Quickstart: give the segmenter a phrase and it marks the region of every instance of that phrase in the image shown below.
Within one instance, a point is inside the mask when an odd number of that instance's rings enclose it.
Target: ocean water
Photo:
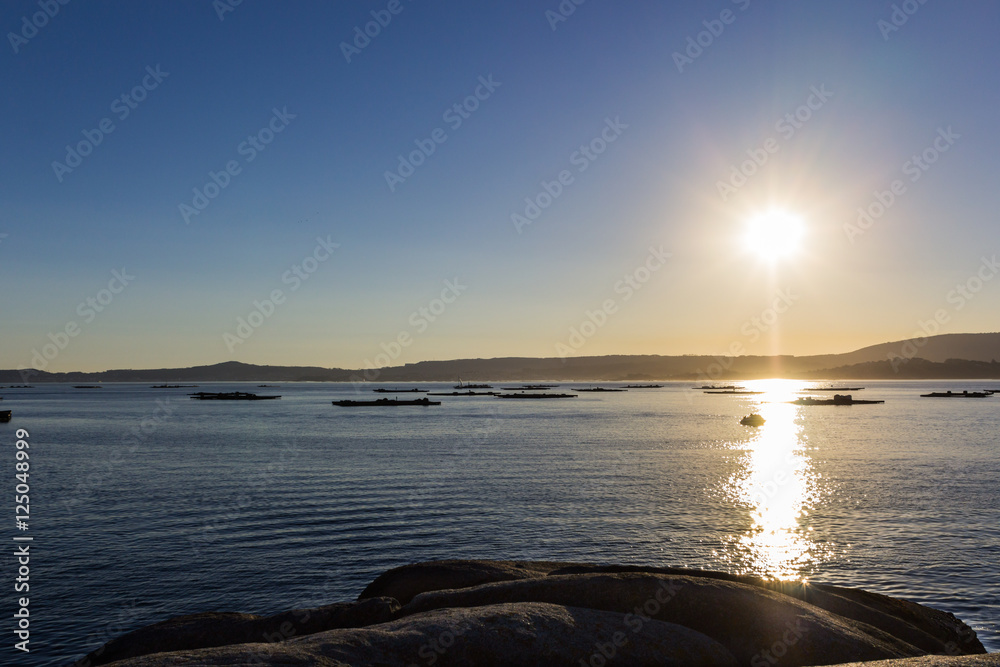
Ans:
[[[482,397],[446,397],[435,407],[339,408],[331,400],[356,397],[351,385],[290,383],[266,390],[247,384],[202,385],[196,389],[152,389],[148,385],[114,384],[88,391],[56,384],[0,391],[15,420],[0,426],[0,448],[13,470],[16,428],[29,431],[31,512],[28,532],[14,530],[12,473],[5,475],[10,515],[2,565],[5,578],[16,576],[12,537],[31,535],[30,654],[13,654],[13,664],[65,665],[125,631],[181,614],[212,610],[265,614],[352,599],[379,573],[396,565],[438,558],[536,559],[683,566],[856,586],[951,611],[971,625],[989,650],[1000,651],[1000,397],[964,400],[919,398],[929,390],[999,387],[1000,382],[866,382],[856,398],[885,399],[885,405],[801,407],[785,403],[810,382],[764,381],[744,383],[766,393],[753,396],[714,396],[691,390],[691,383],[549,401],[513,401]],[[281,400],[256,402],[193,401],[186,392],[235,390],[282,394]],[[760,429],[744,427],[737,420],[755,410],[768,420]],[[2,607],[10,614],[17,596],[9,589]],[[422,386],[450,390],[450,383]]]

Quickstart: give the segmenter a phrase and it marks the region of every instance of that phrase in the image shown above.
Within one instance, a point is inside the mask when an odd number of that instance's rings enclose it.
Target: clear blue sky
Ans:
[[[893,14],[892,2],[613,2],[589,0],[558,22],[559,2],[244,2],[219,17],[221,2],[69,2],[48,18],[35,0],[9,0],[0,7],[3,133],[0,172],[0,368],[24,367],[53,337],[66,345],[45,362],[48,370],[186,366],[234,359],[254,363],[360,367],[401,336],[407,343],[391,361],[526,355],[623,353],[724,353],[737,343],[748,353],[820,354],[911,336],[937,313],[941,332],[998,330],[1000,280],[983,260],[998,252],[998,5],[971,1],[904,3],[913,15]],[[750,218],[773,207],[798,215],[805,229],[799,250],[771,264],[749,251],[743,229]],[[188,223],[180,208],[232,161],[236,174]],[[566,169],[567,184],[536,220],[518,227],[511,221],[550,184]],[[435,150],[401,182],[385,179],[419,141]],[[901,194],[865,229],[849,227],[898,179]],[[316,250],[318,237],[339,246],[302,282],[293,271]],[[750,150],[762,162],[732,193],[719,191]],[[392,19],[347,59],[343,49],[374,16]],[[276,289],[284,299],[257,328],[237,328]],[[85,133],[102,140],[68,172],[67,147],[88,142]],[[925,170],[904,164],[927,149],[938,159]],[[263,151],[241,143],[263,131]],[[793,295],[775,314],[779,292]],[[600,155],[577,152],[594,141]],[[804,121],[780,121],[797,110]],[[127,286],[112,278],[124,268]]]

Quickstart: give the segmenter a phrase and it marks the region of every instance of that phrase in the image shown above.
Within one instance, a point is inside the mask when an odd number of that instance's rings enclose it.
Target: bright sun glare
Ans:
[[[748,221],[746,237],[747,247],[763,259],[771,262],[791,256],[798,250],[804,231],[804,225],[800,217],[788,212],[773,210],[755,216]]]

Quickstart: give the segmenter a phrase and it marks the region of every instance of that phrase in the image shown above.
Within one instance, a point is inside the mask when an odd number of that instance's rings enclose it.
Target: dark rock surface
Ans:
[[[247,614],[210,612],[178,617],[135,630],[109,642],[77,663],[80,667],[103,665],[129,658],[157,653],[265,642],[276,642],[339,628],[361,627],[385,622],[391,619],[400,608],[396,600],[388,598],[373,598],[362,602],[333,604],[317,608],[293,610],[268,617]]]
[[[202,614],[177,618],[129,633],[88,656],[90,664],[145,665],[319,664],[324,665],[653,665],[746,665],[750,667],[843,664],[922,666],[933,665],[1000,665],[1000,656],[985,653],[974,632],[953,615],[899,599],[850,588],[785,582],[696,570],[631,566],[607,566],[521,561],[438,561],[400,567],[383,573],[365,589],[357,602],[289,612],[265,618],[240,614]]]

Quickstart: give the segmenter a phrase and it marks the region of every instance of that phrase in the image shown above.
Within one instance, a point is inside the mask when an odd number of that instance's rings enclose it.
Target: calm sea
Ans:
[[[124,631],[181,614],[219,609],[264,614],[352,599],[381,571],[400,564],[439,558],[541,559],[685,566],[858,586],[953,612],[974,627],[989,650],[1000,650],[1000,397],[964,400],[919,398],[928,390],[1000,387],[1000,382],[867,382],[855,397],[886,400],[884,405],[801,407],[787,404],[807,382],[764,381],[745,384],[766,392],[756,396],[708,396],[684,384],[550,401],[513,401],[482,397],[444,397],[439,407],[339,408],[331,400],[356,396],[352,387],[333,384],[285,384],[273,389],[247,384],[202,385],[197,389],[152,389],[148,385],[118,384],[87,390],[58,385],[0,391],[15,420],[0,427],[9,515],[2,577],[14,579],[13,536],[30,535],[30,655],[13,652],[14,633],[7,630],[3,653],[19,664],[65,664]],[[29,531],[14,528],[14,449],[16,428],[28,429],[31,446]],[[257,402],[190,401],[187,391],[280,393],[281,400]],[[737,420],[755,410],[768,420],[759,430],[743,426]],[[1,607],[11,615],[16,597],[8,584]],[[450,390],[450,383],[422,386]]]

